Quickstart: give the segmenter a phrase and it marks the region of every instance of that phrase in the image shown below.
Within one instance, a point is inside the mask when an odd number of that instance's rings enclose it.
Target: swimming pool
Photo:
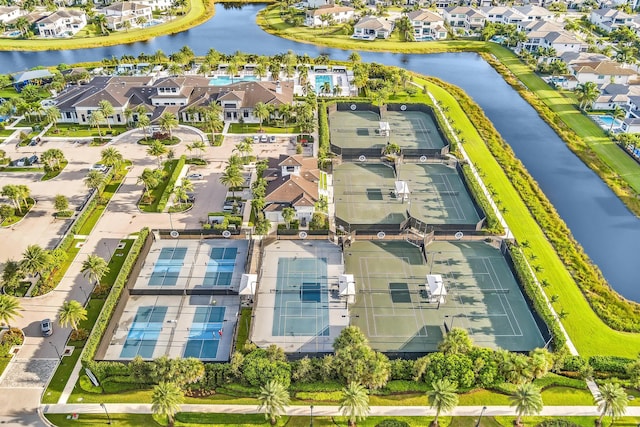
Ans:
[[[144,358],[152,358],[155,347],[159,337],[167,310],[167,306],[146,306],[138,308],[134,320],[129,328],[126,340],[120,354],[120,358],[133,358],[138,355]]]
[[[201,359],[216,359],[218,346],[223,334],[223,323],[226,307],[198,307],[195,312],[191,326],[189,329],[189,334],[183,355],[183,357],[193,357]]]
[[[317,94],[324,93],[332,93],[333,89],[333,80],[331,75],[320,74],[315,76],[315,89]],[[328,83],[328,91],[326,90]]]
[[[217,76],[209,80],[209,86],[224,86],[229,85],[235,83],[252,81],[256,81],[259,79],[255,76],[250,76],[236,77],[232,78],[228,76]]]
[[[329,335],[328,287],[327,282],[327,258],[279,258],[272,330],[272,336],[324,336]]]
[[[622,122],[609,115],[591,115],[590,117],[604,129],[609,130],[613,122],[613,129],[621,128]]]
[[[149,286],[175,286],[177,282],[181,268],[182,268],[187,250],[185,247],[177,247],[175,248],[162,248],[159,256],[149,280]]]
[[[227,248],[212,248],[209,255],[209,259],[206,270],[205,276],[203,282],[204,287],[230,286],[232,280],[233,272],[235,268],[236,260],[238,249],[234,247],[229,247]]]
[[[153,26],[163,23],[163,21],[155,19],[153,19],[149,21],[142,24],[143,29],[144,28],[147,28]]]

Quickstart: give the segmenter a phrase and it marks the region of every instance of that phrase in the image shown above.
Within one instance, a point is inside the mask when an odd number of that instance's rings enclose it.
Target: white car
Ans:
[[[190,180],[201,180],[203,179],[203,175],[200,173],[194,173],[187,175],[187,177],[186,178]]]
[[[91,171],[97,171],[104,172],[108,169],[105,165],[98,163],[94,164],[88,169]]]

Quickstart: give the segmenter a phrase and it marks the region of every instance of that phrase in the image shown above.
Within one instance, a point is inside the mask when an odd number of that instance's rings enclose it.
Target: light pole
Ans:
[[[55,350],[58,357],[60,361],[62,361],[62,357],[56,345],[51,341],[49,341],[49,343]]]
[[[488,407],[484,406],[477,421],[475,425],[475,427],[480,427],[481,420],[484,413],[487,408]]]
[[[310,406],[310,427],[313,427],[313,407],[315,406],[311,405]]]
[[[104,409],[105,413],[107,416],[108,420],[107,424],[111,425],[111,419],[106,407],[107,406],[103,403],[100,403],[100,406]]]

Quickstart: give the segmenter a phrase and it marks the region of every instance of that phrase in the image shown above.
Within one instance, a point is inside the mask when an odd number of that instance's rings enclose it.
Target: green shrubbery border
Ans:
[[[157,206],[157,212],[163,212],[170,197],[173,192],[173,187],[179,176],[186,162],[186,156],[182,155],[177,161],[172,173],[164,190],[161,196]]]
[[[119,273],[98,317],[84,348],[81,358],[83,365],[86,366],[92,362],[101,340],[111,319],[112,315],[124,289],[127,283],[128,278],[149,235],[149,228],[143,228],[138,234],[137,240],[133,243],[128,255],[121,268]]]
[[[484,114],[480,107],[471,100],[466,93],[459,88],[430,76],[427,80],[442,87],[454,96],[471,120],[492,154],[499,163],[560,258],[576,282],[595,313],[612,329],[628,332],[640,332],[640,304],[627,300],[611,289],[599,270],[589,259],[580,245],[573,237],[569,229],[531,175],[517,158],[511,148],[502,138]]]
[[[502,235],[505,231],[494,210],[491,206],[489,201],[472,172],[469,164],[461,163],[461,169],[463,173],[463,178],[472,192],[476,201],[484,211],[486,219],[485,226],[486,231],[498,235]]]

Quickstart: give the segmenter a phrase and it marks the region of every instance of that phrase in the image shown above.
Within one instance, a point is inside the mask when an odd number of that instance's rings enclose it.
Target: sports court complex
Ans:
[[[203,240],[170,239],[153,242],[136,279],[125,289],[98,351],[96,359],[124,361],[130,360],[139,355],[144,359],[153,359],[165,355],[171,357],[194,357],[207,361],[225,361],[229,359],[231,346],[240,306],[240,298],[237,294],[247,258],[248,244],[246,240],[209,239]]]
[[[484,214],[471,197],[457,169],[442,163],[405,163],[394,166],[376,162],[356,162],[342,164],[334,168],[333,181],[333,188],[336,222],[346,229],[365,229],[400,230],[402,224],[410,217],[419,222],[444,229],[467,230],[477,230],[481,227]],[[396,185],[400,181],[405,183],[408,191],[404,196],[398,194]]]
[[[364,331],[374,349],[390,354],[409,357],[413,354],[436,351],[448,327],[461,327],[467,330],[476,345],[494,348],[500,347],[512,351],[526,351],[546,345],[541,332],[505,259],[499,249],[482,242],[453,242],[435,241],[426,246],[426,260],[420,248],[405,241],[357,241],[344,249],[345,272],[354,275],[357,290],[354,304],[350,306],[350,322]],[[433,299],[425,282],[428,274],[441,275],[446,292],[446,296]]]
[[[263,249],[261,270],[259,275],[250,334],[250,340],[260,347],[267,347],[271,344],[275,344],[284,349],[285,353],[333,353],[333,342],[343,328],[348,325],[348,312],[346,300],[340,297],[338,290],[338,280],[343,271],[342,255],[339,246],[325,240],[278,240]]]
[[[429,108],[425,105],[384,105],[381,109],[375,106],[364,104],[339,104],[328,107],[331,143],[332,151],[346,158],[371,157],[379,157],[384,146],[389,142],[398,144],[405,156],[419,157],[423,155],[439,155],[448,153],[448,143],[440,131]]]

